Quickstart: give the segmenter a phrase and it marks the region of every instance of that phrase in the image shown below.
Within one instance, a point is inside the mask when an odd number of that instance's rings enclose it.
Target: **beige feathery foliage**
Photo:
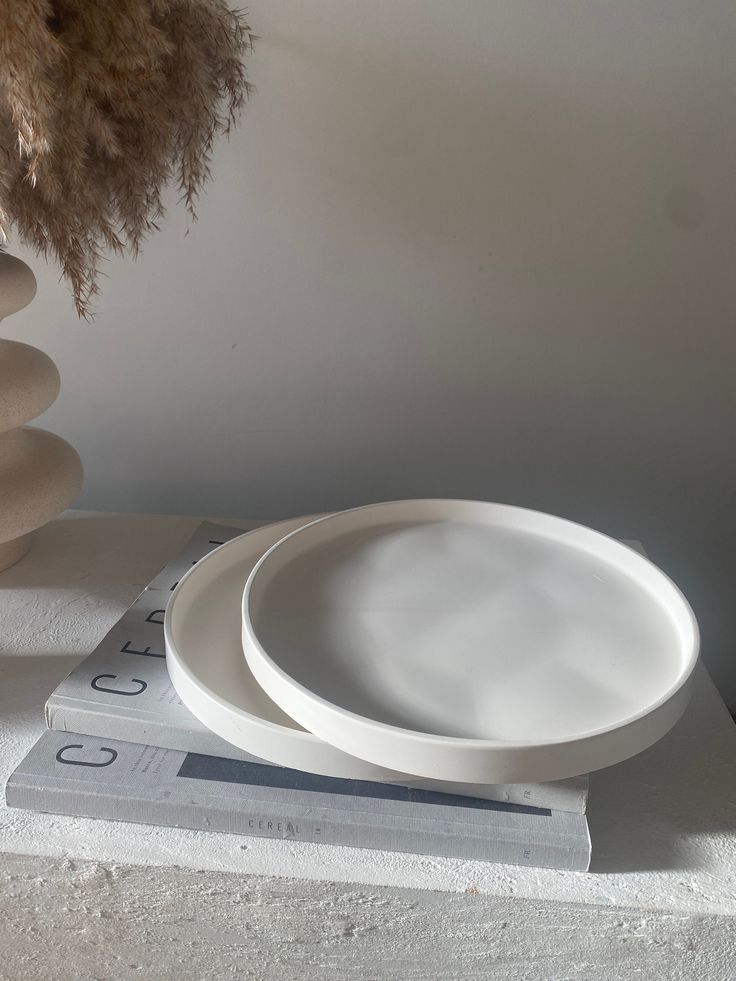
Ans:
[[[105,253],[129,251],[134,255],[163,214],[162,191],[171,182],[178,184],[183,201],[194,218],[198,193],[210,174],[210,154],[215,136],[228,131],[250,89],[242,62],[254,39],[241,13],[231,10],[223,0],[0,0],[0,240],[11,224],[24,242],[58,261],[72,288],[78,314],[89,317],[93,297],[97,294],[100,262]]]

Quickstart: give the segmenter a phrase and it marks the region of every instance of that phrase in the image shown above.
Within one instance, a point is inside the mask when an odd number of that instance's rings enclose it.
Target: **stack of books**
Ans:
[[[237,834],[572,870],[587,870],[592,850],[586,817],[588,777],[581,777],[544,784],[508,784],[485,787],[481,798],[421,788],[326,777],[277,766],[244,753],[205,728],[181,703],[167,673],[162,624],[167,602],[180,577],[208,551],[241,534],[242,530],[203,522],[181,554],[168,563],[91,654],[51,693],[46,705],[47,730],[12,775],[6,787],[7,805],[45,812]]]

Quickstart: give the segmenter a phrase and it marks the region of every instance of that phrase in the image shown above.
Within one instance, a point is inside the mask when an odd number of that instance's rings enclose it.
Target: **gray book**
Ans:
[[[193,753],[254,762],[263,762],[233,746],[209,730],[192,715],[179,699],[166,670],[163,619],[168,599],[178,581],[189,568],[215,547],[242,534],[242,529],[203,522],[180,554],[167,564],[92,653],[73,670],[48,699],[45,711],[48,728],[76,732]],[[464,784],[462,792],[493,800],[584,813],[587,805],[588,776],[581,776],[542,784],[498,784],[479,788]],[[411,785],[427,787],[432,782],[416,778]]]
[[[315,776],[295,770],[241,760],[225,759],[79,734],[46,731],[9,779],[6,788],[7,805],[42,812],[305,841],[567,870],[588,870],[592,850],[585,815],[523,806],[393,785]]]

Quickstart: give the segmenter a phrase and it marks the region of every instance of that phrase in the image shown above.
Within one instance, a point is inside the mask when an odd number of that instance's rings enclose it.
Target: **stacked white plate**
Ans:
[[[677,587],[655,566],[630,548],[578,524],[522,508],[469,501],[415,500],[369,506],[313,519],[297,519],[257,529],[216,549],[192,568],[175,589],[165,617],[167,663],[175,687],[184,704],[210,729],[240,749],[271,763],[331,776],[425,786],[481,795],[484,784],[550,781],[595,770],[634,755],[663,736],[683,712],[689,697],[699,643],[695,616]]]

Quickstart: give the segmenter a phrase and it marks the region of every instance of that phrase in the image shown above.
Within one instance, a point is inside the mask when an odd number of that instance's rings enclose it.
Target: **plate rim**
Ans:
[[[263,554],[249,575],[242,596],[242,627],[244,652],[252,672],[268,695],[281,707],[285,691],[293,693],[289,709],[282,709],[304,726],[292,709],[297,702],[305,703],[336,719],[346,719],[351,725],[397,737],[402,742],[454,751],[466,750],[491,754],[542,752],[549,747],[557,749],[587,743],[622,733],[629,728],[654,717],[690,685],[699,659],[700,635],[695,615],[687,599],[672,579],[649,559],[621,541],[582,524],[542,511],[504,503],[452,498],[390,500],[321,516],[287,534]],[[525,516],[557,525],[575,534],[603,542],[606,549],[612,549],[657,578],[679,605],[691,637],[683,643],[680,626],[675,624],[680,638],[683,664],[674,683],[642,709],[614,723],[581,733],[539,741],[490,739],[450,736],[424,732],[383,722],[342,707],[317,694],[289,675],[268,653],[260,642],[251,618],[250,602],[253,585],[276,551],[295,537],[318,525],[346,520],[351,515],[401,506],[408,508],[427,505],[446,506],[470,505]],[[681,711],[647,746],[656,741],[674,724],[687,703],[686,699]]]
[[[191,588],[188,584],[192,578],[199,578],[202,569],[209,561],[222,553],[235,549],[237,543],[268,528],[276,529],[282,525],[288,525],[301,519],[296,518],[273,522],[269,522],[255,528],[244,530],[242,534],[214,548],[195,563],[179,580],[166,605],[163,624],[167,667],[173,662],[178,673],[186,678],[188,683],[204,694],[223,709],[233,711],[232,703],[228,703],[222,696],[199,680],[182,660],[173,633],[172,621],[177,603],[182,603],[181,595]],[[306,741],[313,743],[323,743],[314,734],[303,728],[293,729],[249,713],[243,713],[258,726],[268,729],[275,729],[295,734],[299,738],[306,737]],[[305,519],[306,523],[311,523],[314,519],[310,516]],[[175,684],[177,694],[181,695]],[[187,708],[195,714],[188,704]]]

